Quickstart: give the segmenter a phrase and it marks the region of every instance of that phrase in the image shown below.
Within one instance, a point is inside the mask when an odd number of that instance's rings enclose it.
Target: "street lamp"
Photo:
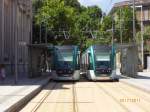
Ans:
[[[115,34],[114,29],[115,31],[114,27],[115,23],[114,18],[114,16],[112,16],[112,46],[114,43],[114,32]]]
[[[136,34],[135,21],[135,0],[132,0],[133,4],[133,42],[135,45],[136,42],[136,38],[135,40]]]

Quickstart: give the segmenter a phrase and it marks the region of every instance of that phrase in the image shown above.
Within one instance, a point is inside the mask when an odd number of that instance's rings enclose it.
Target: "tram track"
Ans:
[[[130,112],[134,111],[141,112],[149,112],[150,102],[147,100],[149,99],[145,100],[147,99],[145,98],[149,98],[147,93],[145,93],[142,91],[135,88],[119,82],[120,83],[107,83],[103,84],[99,83],[95,83],[100,90],[102,90],[115,101],[124,109],[126,110],[124,111]],[[142,93],[142,95],[145,94],[145,96],[138,95]]]
[[[106,95],[110,97],[118,104],[127,112],[130,112],[128,108],[122,104],[121,104],[119,100],[112,95],[112,94],[107,91],[101,86],[97,83],[99,82],[94,82],[99,89],[103,91]]]
[[[133,88],[129,86],[122,83],[121,82],[119,87],[118,85],[118,89],[122,92],[121,93],[130,98],[131,97],[136,98],[138,101],[133,102],[139,107],[142,108],[145,112],[149,112],[149,110],[150,104],[147,108],[146,105],[147,104],[150,102],[149,98],[148,98],[144,96],[138,95],[142,92],[139,90],[138,89],[136,93],[135,90],[136,92],[136,88]],[[138,102],[141,102],[142,100],[142,104]],[[123,86],[125,87],[122,87]],[[135,91],[132,91],[133,90]]]
[[[76,90],[75,83],[74,81],[72,85],[72,89],[73,101],[73,112],[78,112],[77,103],[77,97]]]
[[[43,109],[47,111],[45,112],[49,112],[49,110],[51,108],[52,111],[55,112],[66,112],[67,109],[67,112],[78,112],[77,104],[77,100],[76,85],[75,87],[76,83],[74,82],[69,83],[65,82],[64,83],[60,82],[57,82],[55,83],[50,83],[36,96],[20,111],[23,112],[43,112]],[[50,108],[49,109],[46,109],[46,108]]]
[[[73,112],[76,112],[76,99],[75,94],[76,96],[75,91],[75,86],[73,82],[72,88],[73,100]]]
[[[71,92],[72,96],[72,101],[68,102],[64,101],[60,102],[60,101],[56,103],[55,108],[56,109],[55,112],[59,112],[57,110],[58,107],[59,109],[59,104],[62,103],[62,105],[68,104],[68,108],[69,108],[69,104],[72,104],[72,108],[71,106],[68,112],[78,112],[77,101],[77,97],[76,88],[75,84],[77,83],[73,82],[71,83],[72,85],[71,89],[70,87],[72,94]],[[60,98],[62,96],[65,96],[65,92],[61,92],[60,94]],[[64,112],[63,109],[65,110],[63,106],[62,108],[62,111]],[[63,84],[70,84],[66,82],[66,83]],[[66,90],[61,90],[64,91]],[[58,83],[59,83],[59,82],[58,81]],[[59,98],[59,97],[58,96],[58,98]]]
[[[149,94],[135,88],[119,82],[114,83],[110,82],[62,82],[59,82],[55,83],[49,83],[46,89],[44,87],[41,94],[37,95],[35,99],[33,97],[33,100],[26,106],[28,106],[25,110],[20,112],[72,112],[86,112],[90,111],[97,112],[102,112],[100,111],[108,112],[112,111],[112,110],[116,112],[149,112],[150,102],[150,98]],[[129,100],[123,102],[119,99],[130,99],[139,98],[138,102],[133,102]],[[109,108],[106,107],[110,106],[109,107]]]
[[[119,88],[123,90],[124,89],[129,92],[131,93],[135,93],[133,94],[136,95],[140,97],[144,100],[148,102],[150,102],[150,95],[146,92],[140,90],[129,85],[122,83],[121,82],[121,86]]]
[[[39,102],[41,103],[39,103],[30,111],[32,112],[36,112],[44,102],[47,97],[52,93],[52,89],[51,91],[49,91],[46,93],[45,94],[41,99]],[[55,88],[57,84],[55,83],[52,88],[53,90]]]

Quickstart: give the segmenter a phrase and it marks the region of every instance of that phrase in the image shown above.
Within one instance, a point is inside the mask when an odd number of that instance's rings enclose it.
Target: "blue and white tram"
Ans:
[[[116,73],[115,58],[115,48],[114,46],[104,45],[96,45],[89,47],[82,56],[82,64],[84,72],[86,72],[86,75],[89,80],[97,81],[98,80],[118,80]]]
[[[53,76],[53,80],[68,81],[76,81],[80,79],[80,59],[79,50],[78,46],[55,46],[53,52],[53,73],[52,71]]]

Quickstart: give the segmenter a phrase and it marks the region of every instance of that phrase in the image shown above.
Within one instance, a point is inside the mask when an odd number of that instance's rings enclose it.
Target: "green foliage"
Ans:
[[[44,23],[49,26],[47,27],[50,29],[66,29],[70,28],[73,24],[74,14],[75,16],[74,8],[69,6],[65,6],[65,5],[64,1],[60,0],[46,0],[44,1],[43,2],[43,6],[38,10],[38,14],[34,17],[36,17],[36,23],[39,24]]]
[[[110,16],[105,16],[102,23],[101,30],[104,31],[105,31],[112,28],[112,17]]]
[[[82,9],[81,8],[80,3],[79,4],[78,0],[64,0],[65,5],[68,6],[72,7],[78,10]]]
[[[76,23],[75,23],[77,28],[84,30],[82,31],[94,30],[98,30],[100,27],[99,20],[100,22],[102,11],[101,13],[101,9],[96,6],[92,6],[94,7],[89,7],[85,9],[87,10],[83,10],[77,17],[77,19]]]
[[[150,45],[147,43],[150,39],[150,26],[146,26],[148,27],[145,27],[143,34],[144,45],[144,49],[150,51]],[[136,35],[137,42],[140,46],[142,40],[141,35],[141,31],[139,31]]]
[[[55,44],[61,45],[66,44],[73,44],[78,45],[83,49],[84,49],[94,44],[103,44],[110,43],[111,38],[111,34],[110,32],[106,32],[107,29],[111,28],[111,22],[112,24],[111,18],[106,16],[102,24],[101,23],[102,12],[100,8],[96,6],[89,7],[85,7],[81,6],[78,0],[43,0],[39,1],[34,1],[35,12],[36,12],[34,16],[34,21],[35,25],[34,26],[36,30],[34,33],[35,37],[35,38],[39,38],[36,34],[40,32],[36,29],[40,28],[41,24],[43,29],[42,32],[42,39],[46,38],[43,36],[46,31],[45,30],[45,26],[47,26],[48,30],[48,42]],[[68,33],[70,37],[69,39],[65,40],[63,36],[64,36],[62,32],[56,32],[58,31],[68,31]],[[95,39],[91,39],[92,37],[91,33],[92,32],[95,35],[98,37]],[[55,36],[58,36],[58,39],[54,39]],[[95,30],[99,33],[94,33]],[[37,40],[39,39],[35,39],[33,40]]]
[[[79,12],[81,13],[77,15],[76,18],[75,24],[74,31],[73,35],[76,37],[77,37],[77,41],[78,45],[80,45],[81,48],[84,49],[90,46],[91,45],[95,44],[95,40],[91,39],[92,38],[91,31],[94,36],[94,31],[99,31],[100,29],[100,22],[102,14],[102,13],[101,9],[96,6],[92,6],[92,7],[83,8],[81,12]]]
[[[116,26],[115,36],[119,42],[120,40],[120,24],[121,26],[122,35],[123,39],[123,42],[131,42],[133,39],[133,11],[131,7],[125,7],[120,9],[118,9],[120,8],[116,9],[116,17],[117,15],[116,20],[116,24],[115,28]],[[136,22],[136,31],[139,31],[140,28],[138,22],[137,24],[137,19]]]
[[[143,37],[144,41],[149,40],[150,38],[150,26],[146,27],[145,28],[145,29],[143,33]],[[138,43],[142,42],[141,41],[141,31],[139,31],[138,33],[137,31],[136,38]]]
[[[34,35],[34,40],[38,41],[39,35],[40,24],[42,27],[42,40],[44,40],[45,36],[45,26],[47,26],[48,30],[48,42],[55,44],[61,45],[66,44],[71,44],[78,45],[82,48],[80,49],[85,49],[91,45],[96,44],[110,44],[112,40],[112,21],[115,25],[113,26],[115,27],[114,34],[114,39],[115,37],[119,43],[120,41],[120,19],[122,24],[121,23],[122,28],[121,29],[123,38],[123,42],[130,42],[132,39],[133,32],[132,31],[132,18],[133,14],[132,13],[132,9],[129,7],[122,8],[120,14],[120,9],[116,9],[115,22],[111,16],[104,16],[102,21],[102,12],[100,8],[96,6],[88,7],[81,6],[78,0],[37,0],[33,0],[33,6],[36,13],[34,13],[34,30],[35,28]],[[68,33],[67,34],[71,37],[65,41],[63,32],[58,32],[61,31],[68,31]],[[138,32],[140,28],[136,21],[136,29]],[[96,39],[91,39],[93,34],[95,37],[96,35]],[[145,35],[144,38],[149,38],[149,36]],[[147,31],[147,32],[150,31],[150,27]],[[56,37],[57,35],[57,38],[53,38]],[[92,36],[91,34],[92,31]]]
[[[146,40],[150,39],[150,26],[149,26],[145,28],[144,35],[144,40]]]

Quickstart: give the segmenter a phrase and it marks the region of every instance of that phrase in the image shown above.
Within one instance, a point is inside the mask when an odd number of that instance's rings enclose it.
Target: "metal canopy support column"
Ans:
[[[47,45],[47,41],[48,31],[48,27],[46,23],[45,24],[45,42]]]
[[[138,46],[136,44],[136,32],[135,19],[135,0],[133,0],[133,46],[130,50],[132,54],[133,53],[133,55],[131,57],[132,60],[133,58],[132,62],[133,61],[131,64],[132,69],[131,76],[136,77],[137,76],[138,68]]]
[[[142,67],[144,67],[144,50],[143,46],[144,42],[143,37],[144,28],[143,21],[143,6],[141,6],[141,49],[142,55],[141,53],[142,57],[141,55],[142,61]]]
[[[115,34],[114,30],[115,32],[114,25],[115,25],[114,21],[114,17],[112,15],[112,46],[114,43],[114,32]]]
[[[4,0],[2,0],[2,36],[1,34],[2,38],[2,56],[1,54],[2,58],[1,56],[2,62],[3,64],[4,61],[4,16],[5,18],[4,13],[4,7],[5,9],[4,4]]]
[[[122,14],[121,10],[122,11],[120,7],[120,39],[121,45],[123,43],[123,39],[122,36],[123,32],[122,29],[123,31],[122,26],[122,22],[123,18],[122,20],[122,16],[121,12]]]
[[[14,12],[16,19],[14,24],[15,26],[15,84],[19,83],[18,82],[18,44],[17,39],[18,41],[17,37],[18,39],[18,9],[17,8],[19,7],[15,7],[15,14]],[[15,6],[17,6],[17,1],[15,1]]]
[[[133,40],[134,44],[136,41],[135,37],[136,39],[136,34],[135,21],[135,0],[133,0]]]

